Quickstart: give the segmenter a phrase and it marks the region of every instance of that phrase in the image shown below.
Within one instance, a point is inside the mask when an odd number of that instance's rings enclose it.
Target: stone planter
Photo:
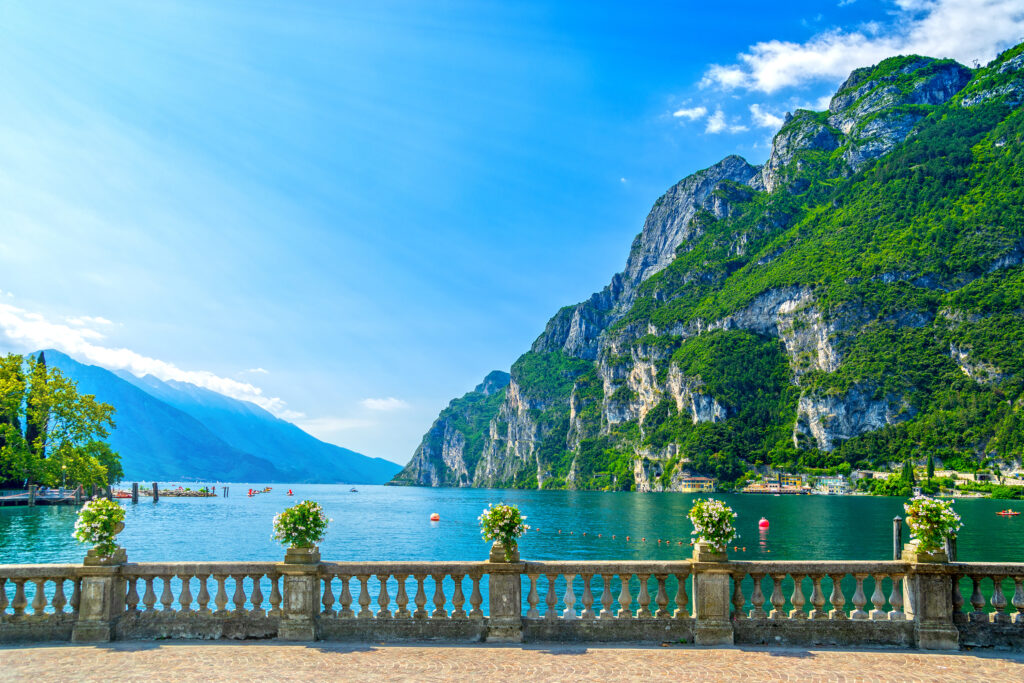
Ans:
[[[904,545],[902,556],[903,560],[914,563],[944,563],[948,562],[948,556],[944,549],[928,552],[919,550],[917,543],[913,541]]]
[[[126,563],[126,550],[122,547],[118,547],[111,555],[107,556],[99,554],[96,548],[90,549],[83,561],[83,566],[114,566]]]
[[[320,555],[318,546],[300,547],[290,546],[286,551],[284,562],[288,564],[316,564],[320,562]]]
[[[693,560],[697,562],[726,562],[728,559],[726,551],[719,551],[713,548],[709,543],[703,542],[699,542],[694,545],[693,556]]]
[[[508,562],[519,562],[520,560],[518,545],[516,544],[512,549],[507,561],[505,557],[505,546],[499,541],[494,541],[490,551],[489,560],[491,562],[499,562],[503,563]]]

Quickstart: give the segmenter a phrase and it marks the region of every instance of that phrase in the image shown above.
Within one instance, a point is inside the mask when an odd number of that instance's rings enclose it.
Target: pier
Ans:
[[[81,489],[70,490],[64,489],[50,490],[40,493],[35,486],[31,486],[25,491],[6,491],[0,492],[0,506],[75,505],[80,505],[84,499]]]

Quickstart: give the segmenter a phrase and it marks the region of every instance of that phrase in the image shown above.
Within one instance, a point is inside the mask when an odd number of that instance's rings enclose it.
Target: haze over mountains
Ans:
[[[347,483],[384,483],[400,470],[400,466],[384,459],[374,458],[319,440],[290,423],[280,419],[252,403],[238,400],[180,381],[163,381],[150,375],[141,378],[123,371],[114,372],[97,366],[83,364],[56,350],[45,350],[46,362],[77,382],[80,391],[115,406],[116,425],[109,438],[110,446],[121,455],[126,480],[193,480]]]

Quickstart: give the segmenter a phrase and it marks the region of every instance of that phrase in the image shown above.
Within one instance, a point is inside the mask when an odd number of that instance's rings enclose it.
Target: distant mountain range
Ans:
[[[121,456],[126,480],[214,480],[227,481],[384,483],[401,469],[399,465],[318,440],[291,423],[278,418],[252,403],[240,401],[185,382],[164,381],[149,375],[140,378],[123,371],[112,371],[96,366],[83,364],[58,351],[45,350],[46,362],[76,382],[81,393],[90,394],[116,408],[116,425],[108,442]]]

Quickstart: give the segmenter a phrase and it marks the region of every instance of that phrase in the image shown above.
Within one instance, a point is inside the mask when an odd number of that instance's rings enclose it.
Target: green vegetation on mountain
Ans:
[[[900,467],[932,458],[946,468],[976,469],[987,461],[1020,467],[1024,452],[1024,112],[1024,44],[1005,52],[985,68],[972,71],[949,60],[901,56],[852,73],[827,112],[796,112],[777,133],[770,161],[747,182],[724,176],[705,194],[700,183],[722,171],[720,165],[696,174],[660,198],[631,252],[626,278],[636,262],[678,234],[679,216],[687,215],[686,232],[664,266],[629,287],[605,291],[613,304],[594,299],[558,313],[539,342],[512,367],[513,392],[477,416],[476,430],[498,432],[482,440],[488,470],[468,474],[476,485],[596,488],[670,488],[684,471],[732,482],[759,464],[791,470]],[[905,477],[883,486],[906,488]],[[595,336],[585,326],[603,325]]]

